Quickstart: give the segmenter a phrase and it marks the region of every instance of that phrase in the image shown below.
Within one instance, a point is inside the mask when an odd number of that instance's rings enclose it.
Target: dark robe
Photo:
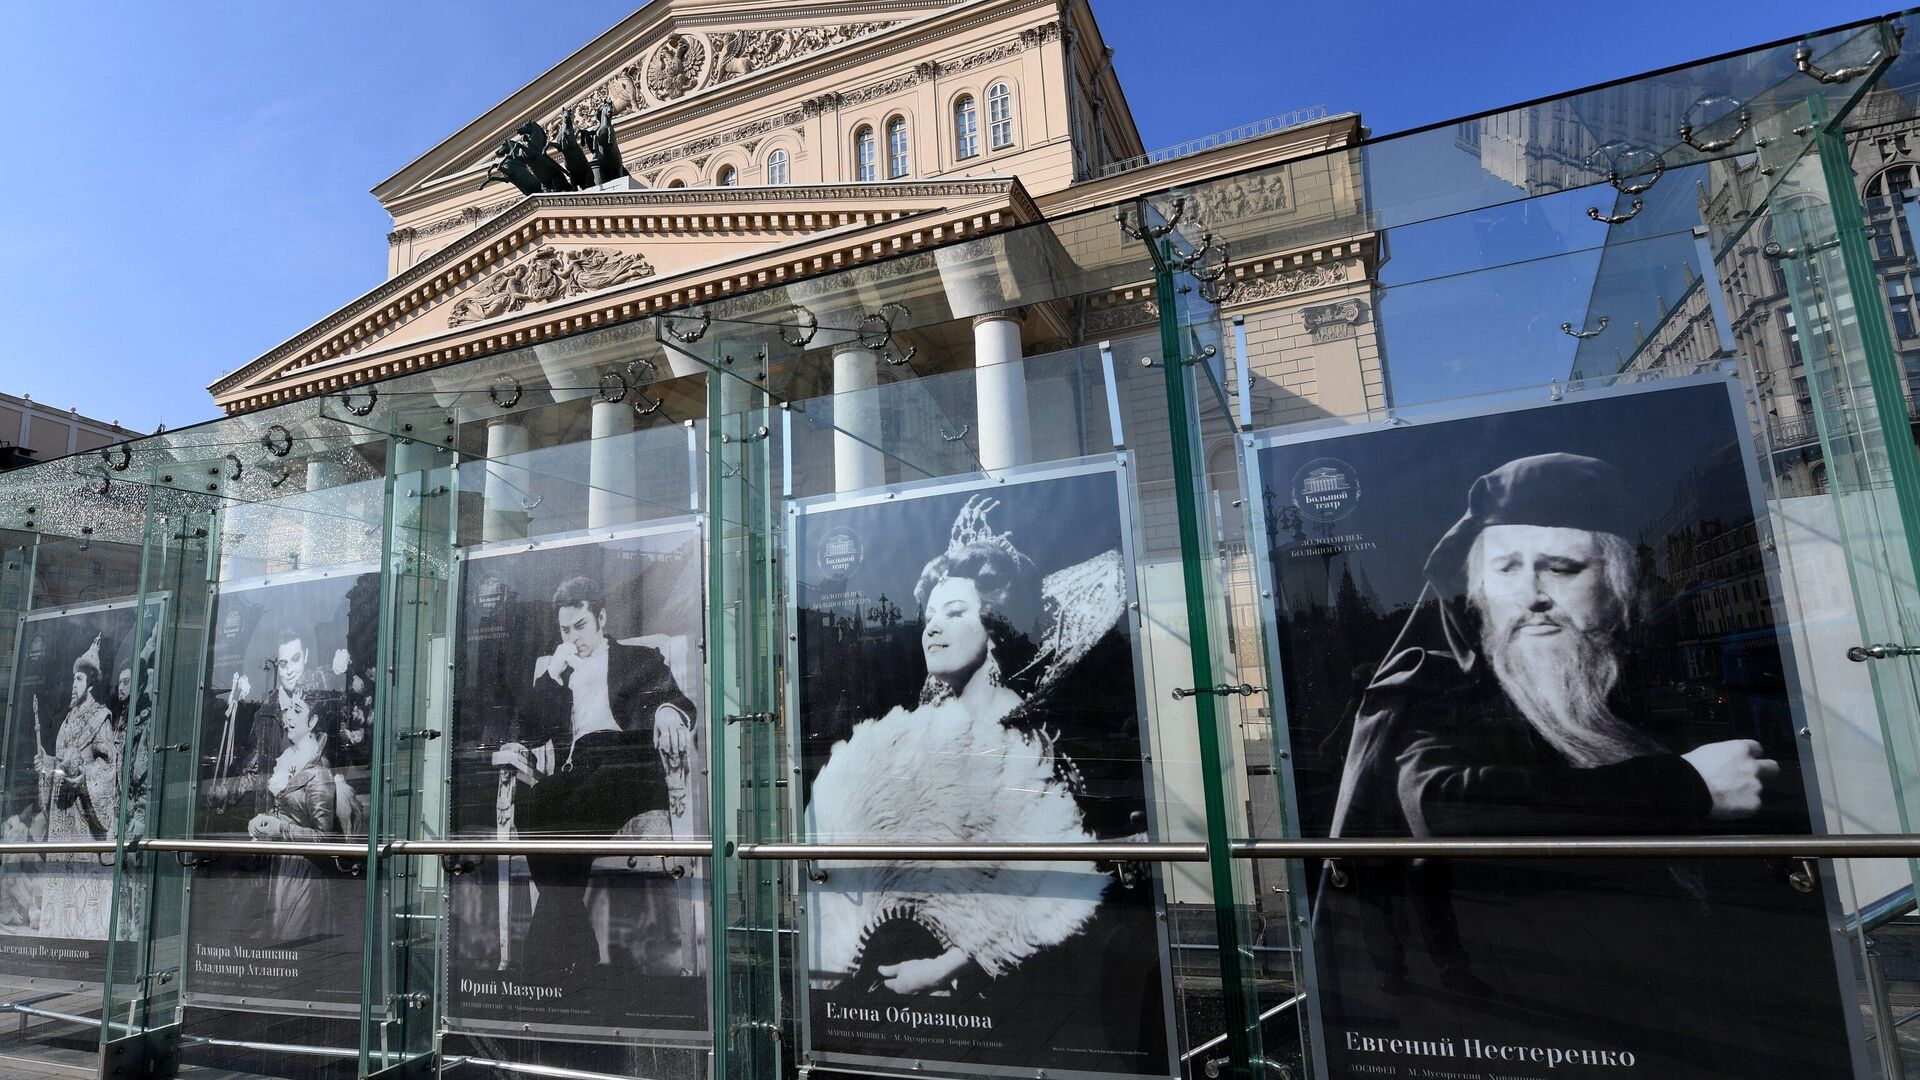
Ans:
[[[1333,1072],[1383,1056],[1350,1053],[1342,1033],[1631,1052],[1637,1076],[1741,1079],[1847,1077],[1852,1072],[1824,897],[1792,886],[1790,861],[1623,859],[1467,860],[1341,861],[1322,876],[1315,900],[1312,942]],[[1759,816],[1731,824],[1709,821],[1711,798],[1703,780],[1677,753],[1655,753],[1600,767],[1578,768],[1536,733],[1489,677],[1469,678],[1447,654],[1415,648],[1391,658],[1367,694],[1357,716],[1332,831],[1345,837],[1694,835],[1808,832],[1808,811],[1796,761],[1786,760]],[[1617,1075],[1619,1068],[1561,1066],[1555,1075]],[[1500,1060],[1471,1062],[1503,1072]]]

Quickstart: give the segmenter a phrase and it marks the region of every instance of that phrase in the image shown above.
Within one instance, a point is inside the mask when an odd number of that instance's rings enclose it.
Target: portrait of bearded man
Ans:
[[[1618,468],[1594,457],[1549,452],[1512,460],[1472,481],[1465,512],[1434,545],[1424,565],[1426,590],[1367,686],[1354,719],[1328,833],[1337,837],[1601,836],[1805,833],[1809,822],[1803,780],[1760,741],[1656,721],[1641,704],[1639,667],[1650,611],[1642,581],[1652,553],[1637,546],[1649,503]],[[1343,860],[1326,864],[1314,904],[1314,937],[1330,1012],[1344,1025],[1416,1021],[1437,1033],[1519,1043],[1625,1049],[1660,1076],[1846,1076],[1851,1058],[1827,986],[1782,979],[1780,972],[1832,970],[1823,898],[1790,861],[1563,859]]]

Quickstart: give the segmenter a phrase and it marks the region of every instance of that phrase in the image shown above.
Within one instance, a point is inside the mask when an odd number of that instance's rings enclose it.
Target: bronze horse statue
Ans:
[[[537,120],[529,120],[516,131],[526,146],[526,162],[540,181],[545,191],[554,192],[571,191],[576,188],[564,170],[547,154],[548,136],[543,126]]]
[[[586,189],[595,185],[594,173],[580,140],[574,121],[574,109],[568,106],[561,114],[558,137],[555,143],[564,162],[569,177],[577,188]]]
[[[498,180],[510,182],[525,196],[542,192],[542,182],[525,160],[526,148],[521,142],[507,138],[495,152],[496,162],[487,171],[481,185],[483,189],[489,184]]]
[[[602,101],[597,110],[597,126],[591,137],[593,153],[592,170],[596,184],[603,184],[627,175],[616,139],[612,120],[614,109],[611,101]]]

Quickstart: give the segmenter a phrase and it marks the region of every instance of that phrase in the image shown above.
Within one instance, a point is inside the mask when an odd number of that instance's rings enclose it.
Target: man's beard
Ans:
[[[1659,751],[1659,744],[1613,713],[1608,700],[1619,680],[1622,666],[1618,650],[1607,634],[1578,631],[1561,623],[1561,632],[1547,635],[1515,634],[1521,624],[1489,629],[1482,634],[1482,645],[1502,688],[1537,732],[1578,767],[1590,767],[1611,764]]]

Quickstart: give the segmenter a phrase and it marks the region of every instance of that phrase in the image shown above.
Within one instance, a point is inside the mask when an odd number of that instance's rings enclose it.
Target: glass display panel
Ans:
[[[1911,444],[1907,186],[1879,174],[1859,215],[1846,156],[1910,114],[1899,35],[1882,20],[1381,140],[1335,118],[1318,153],[1165,192],[1109,176],[1112,205],[922,247],[668,312],[43,464],[0,478],[0,762],[0,980],[27,1056],[90,1069],[93,1047],[247,1075],[697,1076],[1530,1074],[1626,1068],[1686,1076],[1895,1074],[1911,978],[1911,865],[1826,844],[1905,829],[1915,783],[1914,554],[1920,475]],[[1482,539],[1532,528],[1540,572],[1513,650],[1591,637],[1628,659],[1561,664],[1542,695],[1480,632],[1499,590],[1428,565],[1461,516]],[[1330,858],[1288,840],[1490,841],[1525,833],[1550,839],[1770,843],[1766,857],[1451,857],[1380,849]],[[1548,551],[1571,525],[1507,519],[1538,469],[1580,480],[1550,513],[1626,543]],[[1477,804],[1447,778],[1424,804],[1418,749],[1524,758],[1476,767],[1507,799]],[[1456,677],[1421,710],[1380,705],[1449,666]],[[31,851],[77,836],[118,850]]]
[[[1727,374],[1418,423],[1249,440],[1251,474],[1267,494],[1262,543],[1296,814],[1306,836],[1775,835],[1823,831],[1818,784],[1795,697],[1791,652],[1773,615],[1779,582],[1758,536],[1764,511],[1737,381]],[[1330,1071],[1389,1061],[1427,1068],[1488,1047],[1553,1047],[1580,1065],[1637,1064],[1696,1075],[1749,1076],[1781,1066],[1832,1076],[1850,1070],[1849,1011],[1839,999],[1854,977],[1831,932],[1839,907],[1831,885],[1797,860],[1631,863],[1339,860],[1307,869],[1314,915],[1308,955],[1319,989],[1310,998]],[[1761,977],[1779,962],[1798,973],[1790,987]]]
[[[801,785],[799,837],[811,843],[1074,844],[1154,839],[1140,682],[1126,473],[1109,461],[797,503],[791,557],[796,644],[794,749]],[[1070,852],[1051,862],[813,862],[805,898],[806,1038],[816,1060],[995,1075],[1049,1062],[1052,1068],[1093,1075],[1168,1075],[1171,1005],[1158,874],[1142,864],[1070,861]]]

